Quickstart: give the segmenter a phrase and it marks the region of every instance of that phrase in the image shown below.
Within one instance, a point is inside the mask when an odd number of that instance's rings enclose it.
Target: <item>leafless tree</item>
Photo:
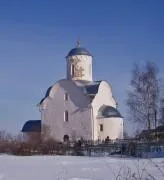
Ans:
[[[0,141],[12,141],[13,140],[13,136],[5,131],[6,130],[0,130]]]
[[[158,107],[159,95],[158,71],[155,64],[151,62],[147,62],[145,66],[141,69],[136,63],[132,73],[131,85],[131,89],[128,93],[127,104],[129,111],[129,118],[141,128],[150,130],[151,128],[155,127],[156,122],[155,124],[156,115]]]
[[[28,132],[27,135],[27,139],[29,144],[33,145],[37,145],[41,140],[41,136],[40,132]]]
[[[124,139],[129,139],[130,137],[127,131],[124,131],[123,134]]]
[[[51,131],[49,126],[45,124],[43,124],[41,130],[41,137],[43,141],[45,141],[53,138],[51,136]]]
[[[160,124],[163,125],[164,125],[164,98],[161,98],[160,103],[160,116],[159,114]]]
[[[4,130],[0,130],[0,141],[5,140],[6,132]]]

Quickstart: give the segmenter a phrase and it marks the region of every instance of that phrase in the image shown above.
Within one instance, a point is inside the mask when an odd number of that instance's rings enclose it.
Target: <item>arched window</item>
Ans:
[[[64,142],[68,142],[69,140],[69,136],[68,135],[64,135],[63,140]]]
[[[73,63],[71,66],[71,74],[73,78],[75,74],[75,67]]]
[[[89,66],[89,74],[91,77],[91,63]]]
[[[64,121],[67,122],[68,122],[68,111],[65,111],[64,114]]]
[[[100,124],[99,127],[100,131],[103,131],[103,124]]]
[[[67,101],[68,101],[68,95],[67,91],[64,95],[64,100]]]

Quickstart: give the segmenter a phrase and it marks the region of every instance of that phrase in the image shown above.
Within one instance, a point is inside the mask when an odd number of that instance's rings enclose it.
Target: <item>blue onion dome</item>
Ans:
[[[90,52],[86,49],[82,47],[80,47],[80,43],[78,41],[75,49],[74,47],[68,54],[67,57],[69,56],[82,55],[92,56]]]

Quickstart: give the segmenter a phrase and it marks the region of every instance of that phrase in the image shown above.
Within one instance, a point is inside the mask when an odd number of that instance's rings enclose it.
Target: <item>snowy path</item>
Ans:
[[[145,179],[145,177],[149,177],[149,179],[164,180],[164,158],[148,160],[149,159],[129,159],[125,158],[119,159],[121,158],[99,157],[82,157],[60,156],[41,156],[25,157],[21,157],[2,155],[4,156],[0,156],[0,180],[113,180],[117,179],[118,180],[127,178],[128,179],[135,179],[139,174],[140,178]]]

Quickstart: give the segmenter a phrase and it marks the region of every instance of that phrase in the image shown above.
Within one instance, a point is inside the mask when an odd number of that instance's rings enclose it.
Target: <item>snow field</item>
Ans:
[[[116,180],[127,179],[132,180],[138,178],[143,179],[164,180],[164,158],[154,159],[141,159],[129,158],[107,157],[86,157],[64,156],[27,156],[21,157],[16,156],[0,155],[0,180]]]

